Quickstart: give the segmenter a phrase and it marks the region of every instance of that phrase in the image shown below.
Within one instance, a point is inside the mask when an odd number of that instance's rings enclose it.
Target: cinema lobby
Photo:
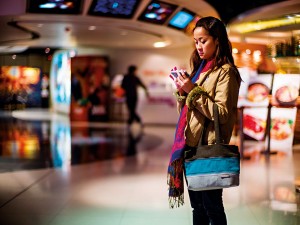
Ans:
[[[223,202],[228,225],[300,225],[300,0],[231,0],[225,1],[209,0],[10,0],[0,1],[0,225],[193,225],[193,215],[186,183],[184,182],[184,204],[179,207],[169,207],[168,168],[179,117],[175,93],[177,88],[169,75],[174,66],[191,72],[190,58],[195,46],[193,30],[198,20],[208,16],[216,17],[224,23],[232,46],[232,56],[242,79],[237,102],[237,113],[230,144],[238,147],[239,159],[239,185],[223,189]],[[129,113],[122,81],[130,66],[135,66],[137,76],[148,90],[138,87],[137,113],[142,121],[128,124]]]

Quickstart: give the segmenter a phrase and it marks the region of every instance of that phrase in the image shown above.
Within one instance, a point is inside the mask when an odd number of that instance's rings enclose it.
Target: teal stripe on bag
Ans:
[[[199,174],[220,173],[224,172],[231,173],[239,173],[240,169],[240,163],[238,159],[233,157],[231,158],[211,158],[197,159],[192,161],[186,162],[185,163],[185,168],[186,176],[196,175]]]

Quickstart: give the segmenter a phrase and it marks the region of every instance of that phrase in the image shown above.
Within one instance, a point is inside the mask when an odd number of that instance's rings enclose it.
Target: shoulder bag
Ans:
[[[212,145],[202,145],[202,136],[199,141],[198,147],[191,150],[185,150],[185,174],[187,182],[188,189],[195,191],[218,189],[233,187],[239,185],[240,165],[240,155],[239,151],[238,146],[235,145],[223,144],[221,140],[219,122],[219,118],[218,107],[215,103],[213,106],[214,112],[214,124],[216,140],[216,143]]]

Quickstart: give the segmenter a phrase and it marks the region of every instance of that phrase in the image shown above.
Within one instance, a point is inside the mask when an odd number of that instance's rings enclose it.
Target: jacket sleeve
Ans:
[[[197,110],[206,117],[211,120],[213,120],[213,105],[214,101],[218,106],[219,110],[219,118],[221,125],[227,122],[229,114],[232,112],[232,108],[236,108],[237,104],[240,83],[238,78],[239,76],[238,71],[232,67],[227,68],[222,68],[218,74],[214,74],[213,76],[218,76],[215,84],[210,84],[202,86],[196,85],[188,95],[186,103],[189,109]]]
[[[219,119],[221,124],[223,124],[227,122],[229,116],[233,116],[228,114],[235,112],[237,107],[237,103],[238,99],[240,84],[240,76],[236,68],[231,67],[226,69],[225,69],[223,74],[220,77],[217,84],[215,94],[215,100],[214,98],[215,103],[219,106]],[[213,110],[213,106],[211,106],[212,111]]]

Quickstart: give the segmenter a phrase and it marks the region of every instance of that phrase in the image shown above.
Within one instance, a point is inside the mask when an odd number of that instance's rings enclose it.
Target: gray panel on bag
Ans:
[[[208,190],[226,188],[237,186],[239,185],[239,174],[209,174],[205,175],[201,175],[189,176],[187,177],[188,189],[191,190],[195,191]]]

